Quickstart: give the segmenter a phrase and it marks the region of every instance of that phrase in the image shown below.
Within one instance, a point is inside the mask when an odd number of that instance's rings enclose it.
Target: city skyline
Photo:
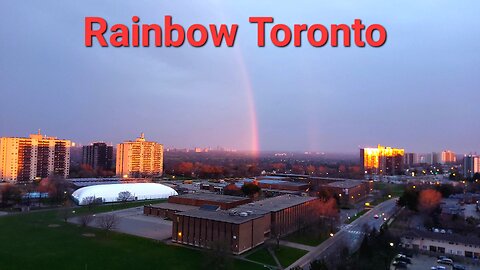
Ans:
[[[476,46],[480,41],[480,22],[476,19],[479,2],[424,2],[413,5],[392,3],[364,2],[339,3],[323,2],[275,5],[268,1],[253,4],[249,1],[225,3],[214,1],[206,3],[147,3],[136,5],[126,3],[85,1],[81,8],[72,3],[28,1],[24,3],[6,2],[0,12],[0,23],[13,26],[0,28],[0,34],[6,38],[1,42],[0,87],[3,96],[0,105],[0,136],[25,136],[40,127],[47,133],[83,144],[99,140],[115,144],[144,132],[150,140],[177,147],[218,146],[242,150],[356,153],[359,148],[380,144],[400,146],[410,152],[424,153],[449,149],[459,153],[480,152],[476,136],[480,131],[480,126],[471,120],[477,109],[480,61]],[[100,15],[113,22],[128,23],[133,15],[139,16],[144,23],[156,23],[165,15],[172,15],[176,23],[239,23],[239,37],[234,48],[145,48],[86,48],[83,41],[84,17]],[[295,23],[352,23],[356,17],[368,24],[381,23],[388,30],[387,44],[379,48],[296,48],[256,47],[254,25],[248,23],[247,18],[257,14],[273,16],[276,22],[291,25]],[[44,14],[55,14],[47,18]]]

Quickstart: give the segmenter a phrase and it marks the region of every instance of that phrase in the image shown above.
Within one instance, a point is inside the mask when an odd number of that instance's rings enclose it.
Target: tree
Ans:
[[[436,186],[436,190],[440,192],[441,193],[443,198],[447,198],[451,195],[455,193],[455,187],[453,185],[449,184],[443,184]]]
[[[101,198],[97,198],[94,196],[89,196],[82,199],[81,205],[83,205],[87,206],[89,211],[91,211],[95,205],[101,204],[102,201]]]
[[[398,204],[399,206],[406,207],[411,210],[416,211],[418,210],[417,205],[418,207],[418,197],[419,195],[417,191],[413,189],[407,189],[407,191],[406,189],[400,198],[399,197]]]
[[[205,258],[204,263],[205,261],[204,269],[221,270],[227,269],[231,269],[232,267],[233,260],[230,253],[230,248],[227,242],[223,241],[212,241],[209,245],[209,250],[205,254]]]
[[[19,203],[21,200],[21,191],[18,187],[11,184],[7,184],[0,187],[0,193],[2,206],[5,207],[12,204],[13,203]]]
[[[476,172],[476,174],[475,172],[472,178],[472,181],[480,180],[480,173]]]
[[[306,173],[310,175],[314,174],[316,169],[314,165],[308,165],[306,168]]]
[[[130,201],[134,199],[132,195],[129,191],[123,191],[118,194],[117,201],[126,202]]]
[[[68,181],[63,178],[64,177],[56,176],[50,176],[52,177],[45,178],[40,181],[38,189],[39,192],[44,192],[48,193],[51,200],[56,203],[62,203],[67,199],[68,195],[68,185],[69,185]]]
[[[327,270],[329,269],[325,261],[325,260],[321,259],[323,260],[315,260],[310,263],[310,269],[313,270]]]
[[[59,217],[63,219],[66,223],[68,220],[72,215],[72,211],[70,207],[71,205],[72,204],[68,201],[65,205],[64,207],[59,210]]]
[[[421,191],[418,198],[418,210],[422,211],[423,212],[430,213],[439,206],[442,198],[442,194],[439,192],[433,189],[427,189]]]
[[[241,189],[244,195],[245,195],[251,198],[255,196],[253,195],[260,193],[261,189],[259,186],[254,183],[248,182],[246,184],[245,182],[241,188]]]
[[[116,215],[112,214],[106,214],[98,217],[97,218],[97,224],[99,227],[107,232],[108,232],[114,229],[118,224],[118,218]]]
[[[87,226],[94,220],[94,216],[90,214],[86,214],[88,215],[84,215],[80,216],[80,224],[82,227],[86,227]]]

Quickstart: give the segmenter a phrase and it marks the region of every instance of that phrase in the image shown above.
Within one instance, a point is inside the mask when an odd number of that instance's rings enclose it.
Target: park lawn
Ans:
[[[286,268],[287,267],[306,254],[307,254],[307,251],[285,246],[281,246],[278,248],[274,248],[274,252],[281,265]],[[246,257],[246,258],[260,263],[269,265],[276,266],[275,261],[267,250],[266,248],[261,248]]]
[[[304,255],[308,253],[307,251],[290,247],[284,246],[280,246],[280,248],[275,250],[275,253],[278,259],[284,268],[292,264],[300,258],[304,256]]]
[[[0,217],[0,261],[2,270],[15,269],[86,269],[90,270],[99,269],[201,269],[206,257],[205,253],[198,250],[165,244],[157,241],[113,232],[106,233],[100,230],[91,228],[81,228],[73,224],[65,223],[59,217],[57,210],[34,212]],[[260,265],[234,259],[234,269],[247,270],[262,269]],[[105,205],[96,207],[96,212],[107,211],[112,207],[116,209],[122,206]],[[96,235],[93,237],[83,236],[87,233]]]
[[[381,182],[375,182],[374,185],[374,189],[383,191],[384,190],[389,192],[392,196],[393,197],[400,197],[403,193],[405,189],[405,185],[401,184],[397,184]]]
[[[277,265],[275,261],[266,248],[262,247],[245,257],[247,258],[247,259],[258,262],[264,264],[277,267]]]
[[[300,230],[298,231],[293,233],[284,238],[287,241],[305,245],[310,246],[317,246],[319,245],[329,237],[320,233],[319,233],[315,235],[308,232],[303,232]]]

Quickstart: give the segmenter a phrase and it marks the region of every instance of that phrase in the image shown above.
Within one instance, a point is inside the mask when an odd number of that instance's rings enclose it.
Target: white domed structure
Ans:
[[[129,183],[125,184],[111,184],[95,185],[79,188],[71,195],[78,205],[85,205],[89,198],[94,198],[103,202],[115,202],[119,201],[119,193],[127,191],[131,194],[131,200],[165,199],[173,195],[178,195],[178,193],[173,189],[165,185],[153,183]]]

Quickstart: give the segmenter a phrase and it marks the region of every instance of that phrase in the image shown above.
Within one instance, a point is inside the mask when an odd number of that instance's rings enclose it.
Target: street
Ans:
[[[384,202],[375,207],[354,221],[350,224],[344,226],[332,237],[328,239],[291,265],[286,269],[290,269],[299,266],[305,269],[309,269],[310,262],[314,260],[324,258],[327,260],[333,256],[339,256],[344,248],[347,248],[351,252],[355,251],[360,246],[364,233],[374,228],[379,229],[385,221],[384,218],[387,220],[393,215],[396,209],[396,198]],[[377,219],[373,218],[376,214],[380,217]]]

